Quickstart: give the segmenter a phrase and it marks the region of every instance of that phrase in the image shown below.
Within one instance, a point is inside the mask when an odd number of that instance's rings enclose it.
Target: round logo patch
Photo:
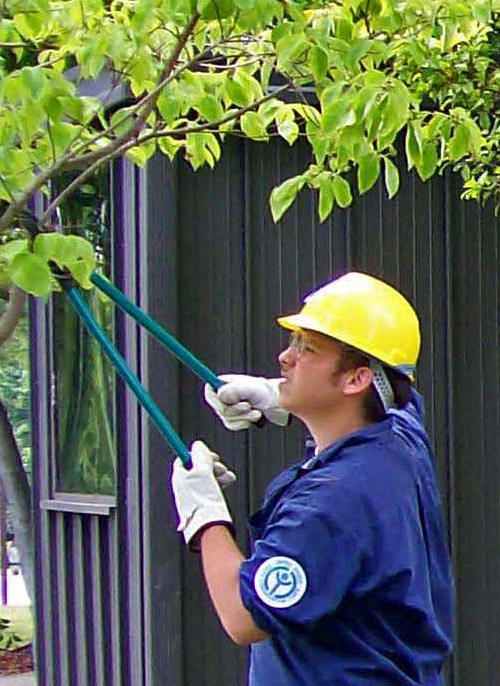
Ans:
[[[304,570],[298,562],[288,557],[277,556],[268,559],[260,565],[256,572],[254,580],[254,588],[259,598],[270,607],[279,608],[286,608],[294,605],[301,599],[307,589],[307,578]]]

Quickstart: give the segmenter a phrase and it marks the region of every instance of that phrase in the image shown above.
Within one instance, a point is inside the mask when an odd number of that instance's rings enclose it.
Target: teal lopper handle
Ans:
[[[179,456],[186,469],[192,469],[191,457],[187,448],[147,391],[143,387],[135,374],[129,369],[125,360],[94,319],[86,302],[76,287],[72,287],[65,290],[72,305],[91,334],[96,339],[116,370],[135,395],[174,452]]]
[[[119,307],[130,315],[154,336],[173,354],[194,373],[206,383],[210,384],[215,391],[225,383],[217,377],[217,375],[186,348],[160,325],[135,305],[115,286],[109,281],[94,271],[90,277],[90,281],[100,290],[110,297]]]

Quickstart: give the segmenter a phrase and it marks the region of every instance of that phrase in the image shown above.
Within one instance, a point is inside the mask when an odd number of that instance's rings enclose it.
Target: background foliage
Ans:
[[[323,221],[335,206],[349,206],[354,193],[368,192],[382,173],[389,198],[398,193],[400,172],[395,161],[395,145],[403,139],[408,168],[415,168],[424,181],[449,166],[463,174],[463,197],[484,200],[491,197],[498,203],[500,174],[498,109],[500,84],[499,55],[500,0],[314,0],[5,0],[0,22],[0,196],[6,204],[0,227],[25,226],[18,210],[40,190],[50,198],[41,222],[51,229],[58,223],[53,210],[107,160],[124,154],[141,166],[158,151],[171,158],[181,153],[195,169],[218,162],[227,135],[243,135],[260,142],[279,135],[292,146],[299,136],[308,139],[312,160],[303,172],[274,189],[270,198],[272,215],[277,222],[302,188],[310,188],[319,194],[319,216]],[[12,235],[16,242],[0,249],[4,276],[28,292],[43,296],[57,287],[48,267],[49,259],[68,269],[85,288],[94,265],[91,248],[75,237]],[[50,183],[64,170],[80,170],[71,183],[53,196]],[[79,85],[84,81],[101,79],[100,98],[84,95]],[[119,84],[129,95],[118,100],[113,94]]]

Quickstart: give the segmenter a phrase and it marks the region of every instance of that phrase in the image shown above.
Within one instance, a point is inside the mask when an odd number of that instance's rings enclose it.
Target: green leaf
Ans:
[[[38,67],[24,67],[20,72],[19,77],[20,81],[26,89],[30,96],[36,99],[41,96],[46,81],[45,70]]]
[[[206,163],[213,168],[215,161],[219,159],[220,155],[220,147],[218,142],[214,135],[210,133],[204,133],[198,132],[196,133],[191,133],[186,136],[186,157],[189,161],[193,169],[197,169]]]
[[[259,106],[258,111],[259,116],[265,127],[266,127],[273,121],[280,110],[285,106],[278,100],[274,98],[263,103]]]
[[[226,93],[231,102],[240,107],[245,107],[251,104],[252,100],[251,93],[245,90],[240,84],[233,80],[227,79],[224,85]]]
[[[433,175],[438,165],[438,157],[435,144],[431,142],[427,142],[424,146],[422,156],[420,162],[416,166],[417,171],[422,181],[425,181]]]
[[[83,123],[85,118],[85,104],[82,98],[66,96],[59,98],[65,112],[74,120],[80,123]]]
[[[153,139],[153,141],[145,142],[138,146],[135,146],[126,151],[125,156],[138,166],[143,167],[147,162],[154,154],[156,149],[156,143]]]
[[[452,48],[455,38],[457,31],[458,25],[455,20],[449,20],[445,19],[439,22],[442,29],[442,44],[444,50],[448,50]]]
[[[247,93],[250,101],[258,100],[263,97],[263,91],[261,85],[257,79],[247,73],[243,70],[240,70],[235,73],[234,80],[240,84],[243,89],[245,93]]]
[[[335,35],[336,37],[345,41],[351,41],[353,26],[352,21],[350,21],[346,18],[339,17],[335,19]]]
[[[324,110],[322,116],[322,129],[324,134],[329,134],[334,133],[337,129],[355,124],[356,119],[356,115],[349,102],[346,98],[331,102]]]
[[[487,24],[491,21],[492,4],[490,0],[484,0],[481,2],[476,1],[471,3],[472,13],[475,19],[482,23]],[[498,10],[498,5],[496,9]]]
[[[71,144],[75,140],[81,135],[81,127],[61,121],[53,123],[50,129],[50,136],[57,152],[64,152]]]
[[[142,2],[137,4],[133,15],[130,23],[131,27],[135,33],[139,34],[144,31],[147,27],[150,20],[152,8],[152,3],[148,0],[143,0]]]
[[[320,179],[319,192],[318,215],[321,223],[325,221],[332,211],[334,203],[334,196],[332,184],[332,180],[329,178],[325,178],[321,180]]]
[[[286,119],[281,122],[279,122],[277,127],[279,135],[287,141],[291,146],[295,142],[299,134],[299,128],[295,121],[290,119]]]
[[[163,136],[158,139],[158,146],[161,152],[163,152],[172,161],[179,149],[183,147],[183,143],[171,137]]]
[[[201,134],[203,138],[203,142],[205,146],[209,151],[213,157],[214,160],[217,161],[220,159],[221,151],[219,143],[215,135],[211,133],[204,133]]]
[[[0,245],[0,261],[9,264],[19,253],[27,252],[28,246],[28,239],[18,239],[7,242],[6,244]]]
[[[15,104],[19,100],[24,100],[26,96],[26,85],[22,83],[18,72],[14,72],[14,73],[3,75],[0,84],[0,90],[2,97],[6,99],[9,103]]]
[[[320,97],[321,108],[323,111],[329,107],[327,106],[333,105],[338,102],[342,100],[343,92],[345,88],[345,83],[342,81],[338,81],[322,89]]]
[[[371,40],[367,38],[359,38],[352,41],[350,45],[348,53],[346,57],[346,63],[353,69],[357,64],[367,53],[370,48]]]
[[[465,117],[461,124],[467,129],[469,140],[469,146],[475,153],[480,149],[482,144],[484,141],[481,131],[477,124],[469,117]]]
[[[240,119],[240,125],[243,132],[251,139],[260,141],[268,139],[267,133],[262,121],[256,112],[245,112]]]
[[[364,81],[365,85],[370,86],[374,86],[378,88],[386,85],[387,81],[387,77],[385,73],[377,69],[368,69],[364,74]]]
[[[315,45],[311,48],[309,56],[309,67],[313,76],[317,82],[325,77],[327,73],[329,64],[328,56],[327,52],[320,47]]]
[[[46,262],[53,261],[62,269],[68,256],[64,239],[65,237],[59,233],[42,233],[37,235],[33,243],[33,252]]]
[[[408,88],[399,80],[395,80],[389,94],[389,100],[394,111],[399,120],[406,120],[408,116],[408,112],[410,104],[410,94]]]
[[[398,169],[394,163],[388,158],[384,158],[384,165],[385,169],[384,174],[384,178],[385,184],[389,199],[392,199],[396,194],[399,188],[400,182],[400,177]]]
[[[359,160],[357,177],[358,183],[358,188],[361,195],[371,189],[377,180],[380,172],[380,162],[378,158],[373,152],[364,156]]]
[[[453,135],[449,142],[449,151],[451,161],[456,161],[464,156],[469,150],[469,132],[467,128],[464,124],[460,124],[455,127]]]
[[[202,99],[206,95],[203,78],[200,74],[184,71],[181,79],[179,88],[174,91],[173,96],[178,97],[180,95],[183,102],[188,104],[188,108]]]
[[[322,164],[328,152],[329,146],[329,140],[325,137],[318,136],[311,138],[311,143],[317,164]]]
[[[282,22],[273,28],[271,34],[271,39],[275,44],[284,37],[290,35],[293,29],[293,24],[289,22]]]
[[[20,34],[25,38],[31,39],[36,37],[42,29],[44,22],[44,17],[42,13],[31,10],[31,11],[23,13],[19,12],[14,14],[13,19],[15,25]]]
[[[273,72],[273,66],[269,61],[264,61],[261,67],[260,72],[260,83],[263,90],[267,92],[271,76]]]
[[[407,128],[405,143],[405,147],[408,165],[408,170],[412,169],[416,164],[420,162],[422,153],[422,142],[420,128],[416,122],[409,122]]]
[[[135,54],[127,70],[130,78],[131,87],[134,95],[138,95],[144,91],[154,80],[155,74],[152,57],[149,53],[143,50]]]
[[[449,121],[449,118],[445,113],[437,112],[432,118],[430,122],[427,127],[427,133],[429,138],[433,138],[437,136],[441,131],[443,125]]]
[[[113,130],[116,136],[119,136],[125,133],[130,129],[133,124],[134,119],[131,113],[132,108],[122,108],[113,113],[110,120],[110,124],[113,128]]]
[[[68,263],[67,267],[75,281],[83,288],[88,290],[93,288],[93,285],[90,279],[93,269],[90,269],[89,265],[86,261],[82,260],[77,260]]]
[[[322,135],[321,129],[312,121],[310,119],[306,124],[306,136],[312,147],[318,164],[322,164],[329,148],[329,141],[327,137]]]
[[[208,94],[197,103],[196,108],[205,119],[209,122],[214,122],[222,119],[224,113],[222,106],[217,98],[210,94]]]
[[[180,114],[182,106],[182,99],[168,88],[164,88],[160,94],[157,103],[157,108],[164,121],[168,124],[175,120]],[[122,109],[117,112],[123,112],[123,109]]]
[[[0,162],[4,176],[4,180],[11,192],[15,189],[20,189],[28,184],[33,176],[33,170],[32,172],[33,163],[27,150],[14,148],[3,152],[5,156],[3,163],[0,156]]]
[[[367,116],[376,103],[381,91],[378,87],[370,85],[363,87],[357,94],[354,102],[354,106],[356,113],[359,118],[363,118]]]
[[[347,180],[340,176],[334,176],[332,183],[332,188],[336,203],[339,207],[344,208],[348,207],[352,202],[352,195],[350,185]]]
[[[300,175],[286,180],[281,184],[273,189],[270,196],[270,207],[274,222],[278,222],[286,211],[294,201],[298,193],[302,188],[305,182],[304,178]]]
[[[41,259],[46,262],[53,261],[62,269],[76,262],[83,261],[87,266],[88,272],[91,273],[95,267],[95,260],[94,249],[91,243],[82,237],[71,235],[65,235],[58,233],[43,233],[37,235],[33,243],[33,252]]]
[[[365,126],[369,142],[372,142],[378,134],[383,133],[380,131],[382,122],[382,107],[380,103],[376,103],[370,110],[366,115],[365,120]]]
[[[235,8],[234,0],[198,0],[197,5],[198,11],[203,19],[208,20],[219,20],[227,17],[231,15]]]
[[[291,64],[296,61],[305,51],[309,45],[303,34],[294,34],[283,37],[276,43],[276,50],[278,61],[278,68],[282,70],[286,70],[290,68]]]
[[[55,122],[60,120],[64,112],[64,107],[58,96],[53,93],[54,92],[49,91],[41,100],[41,105],[43,109],[51,120]]]
[[[13,283],[26,292],[33,295],[42,297],[48,295],[51,291],[52,276],[47,263],[38,256],[32,253],[21,253],[16,256],[12,262],[10,271],[10,275]]]

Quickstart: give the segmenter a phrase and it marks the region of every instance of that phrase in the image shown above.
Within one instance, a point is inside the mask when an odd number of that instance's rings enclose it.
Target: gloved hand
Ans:
[[[230,514],[219,484],[221,479],[227,485],[235,480],[235,475],[226,468],[217,454],[212,452],[202,441],[195,441],[191,447],[192,470],[186,469],[178,457],[174,462],[172,477],[172,487],[176,506],[179,517],[178,531],[182,531],[186,543],[191,543],[197,532],[208,524],[218,522],[232,524],[232,518]],[[217,469],[219,476],[214,475]]]
[[[268,379],[246,375],[228,374],[219,377],[225,384],[216,391],[208,384],[205,385],[204,393],[206,402],[215,412],[227,429],[235,431],[248,428],[261,419],[262,415],[271,422],[279,426],[287,426],[289,419],[289,412],[279,407],[279,386],[284,379]]]

